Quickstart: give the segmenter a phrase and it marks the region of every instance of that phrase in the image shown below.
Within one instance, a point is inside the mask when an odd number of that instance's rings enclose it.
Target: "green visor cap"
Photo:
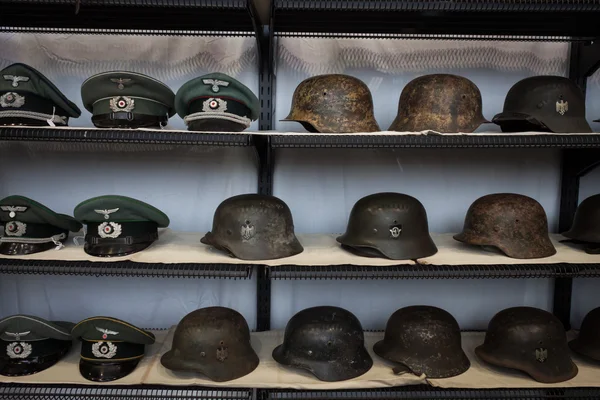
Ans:
[[[223,73],[211,73],[191,80],[184,84],[178,91],[175,100],[175,106],[178,115],[183,118],[190,114],[190,108],[191,104],[197,101],[203,101],[213,98],[229,100],[239,103],[246,107],[250,110],[250,120],[257,120],[259,115],[259,101],[253,92],[246,86],[237,80]]]
[[[25,64],[17,63],[9,66],[0,71],[0,111],[25,111],[52,114],[53,106],[56,116],[78,118],[81,114],[80,109],[72,102],[49,80],[45,76],[35,69]]]
[[[155,222],[158,226],[163,228],[168,226],[170,222],[168,216],[156,208],[146,203],[129,197],[113,195],[106,195],[89,199],[77,205],[74,211],[75,218],[84,223],[96,222],[97,223],[104,222],[109,220],[115,222]]]
[[[80,338],[89,341],[107,341],[124,342],[138,344],[149,345],[155,343],[155,338],[152,333],[139,328],[124,321],[110,317],[98,316],[83,320],[76,325],[71,332],[72,336],[76,339]]]
[[[98,74],[89,78],[82,84],[81,91],[83,103],[86,109],[95,115],[109,114],[115,112],[132,112],[136,114],[155,116],[173,116],[175,112],[174,107],[175,95],[171,89],[163,83],[151,77],[139,73],[124,71],[111,71]]]
[[[62,214],[56,213],[45,206],[33,200],[23,196],[10,196],[0,200],[0,222],[4,223],[17,220],[22,223],[41,224],[50,225],[65,230],[73,232],[77,232],[82,228],[82,224],[72,217]],[[24,236],[27,237],[26,231]]]
[[[50,339],[68,341],[72,341],[71,330],[75,324],[67,322],[54,322],[45,320],[37,317],[26,315],[13,315],[0,320],[0,339],[4,341],[36,341]]]

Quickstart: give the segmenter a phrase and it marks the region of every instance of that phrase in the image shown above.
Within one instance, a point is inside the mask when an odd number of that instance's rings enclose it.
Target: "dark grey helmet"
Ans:
[[[562,235],[571,239],[576,242],[585,245],[585,251],[591,254],[596,254],[600,253],[600,193],[589,197],[582,201],[578,207],[570,230],[566,232],[562,233]]]
[[[558,76],[535,76],[518,81],[509,91],[505,100],[503,112],[493,117],[493,122],[501,126],[503,132],[545,131],[559,133],[588,133],[592,131],[585,117],[585,96],[576,84],[570,79]]]
[[[208,307],[191,312],[181,320],[175,331],[171,350],[164,354],[161,359],[161,363],[165,368],[176,371],[185,371],[198,372],[217,382],[229,381],[246,375],[253,371],[259,365],[259,359],[251,345],[249,327],[243,316],[236,311],[225,307]]]
[[[445,378],[454,376],[464,373],[470,366],[470,362],[461,347],[461,333],[458,323],[451,314],[440,308],[429,306],[411,306],[397,310],[389,319],[386,326],[384,339],[375,344],[373,349],[376,354],[388,360],[402,364],[416,375],[425,374],[427,378]]]
[[[280,364],[308,370],[322,381],[341,381],[351,379],[364,374],[372,367],[373,361],[364,346],[364,336],[362,327],[358,319],[350,312],[342,308],[329,306],[323,306],[305,309],[299,312],[292,317],[286,326],[283,344],[274,349],[272,356]]]
[[[429,234],[426,210],[416,198],[404,194],[394,193],[378,193],[361,198],[354,206],[351,211],[346,232],[336,240],[346,249],[360,255],[403,260],[427,257],[436,253],[437,249]]]
[[[571,359],[565,330],[560,320],[549,312],[531,307],[512,307],[499,312],[490,320],[484,343],[475,349],[476,355],[484,361],[493,365],[520,370],[528,374],[537,381],[544,383],[557,383],[571,379],[577,375],[578,369]]]
[[[582,322],[579,333],[577,338],[569,342],[569,345],[572,350],[578,353],[588,357],[593,360],[600,361],[600,306],[590,311],[585,317]]]
[[[295,236],[292,215],[290,209],[282,200],[273,196],[254,194],[246,194],[232,197],[222,202],[215,211],[212,231],[207,233],[200,242],[228,252],[235,257],[246,260],[263,260],[283,258],[301,253],[304,249]]]

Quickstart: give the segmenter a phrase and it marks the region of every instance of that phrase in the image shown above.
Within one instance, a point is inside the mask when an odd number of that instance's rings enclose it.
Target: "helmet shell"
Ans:
[[[161,363],[165,368],[176,371],[188,371],[200,373],[217,382],[229,381],[246,375],[253,371],[259,365],[259,359],[251,345],[249,327],[243,316],[235,310],[224,307],[208,307],[191,312],[182,319],[176,328],[173,338],[172,348],[162,356]]]
[[[475,350],[477,356],[484,361],[493,365],[520,370],[528,374],[537,381],[544,383],[557,383],[571,379],[577,375],[578,369],[571,359],[565,331],[563,326],[559,319],[547,311],[531,307],[512,307],[499,312],[490,321],[483,345],[478,346]]]
[[[308,370],[322,381],[341,381],[351,379],[364,374],[372,367],[373,361],[364,346],[364,336],[362,327],[358,319],[350,312],[342,308],[329,306],[322,306],[305,309],[292,316],[286,327],[283,344],[275,348],[271,356],[280,364]]]
[[[339,74],[313,76],[301,82],[294,92],[290,114],[282,121],[295,121],[301,123],[309,132],[318,133],[343,133],[372,132],[381,131],[374,117],[373,102],[370,90],[365,83],[355,77]]]
[[[294,226],[291,212],[287,204],[278,198],[273,196],[254,194],[246,194],[232,197],[222,202],[215,211],[212,231],[208,232],[200,241],[203,243],[228,252],[233,256],[245,260],[263,260],[283,258],[301,253],[304,249],[294,234]]]
[[[453,237],[454,239],[468,244],[484,246],[493,246],[499,249],[508,257],[520,259],[542,258],[554,255],[556,251],[549,237],[546,213],[541,205],[535,200],[527,196],[508,193],[489,194],[478,199],[469,207],[465,219],[463,231]]]
[[[498,114],[493,118],[493,122],[499,125],[504,132],[512,132],[538,130],[559,133],[588,133],[592,131],[585,117],[585,95],[573,81],[567,78],[558,76],[534,76],[522,80],[513,85],[507,94],[502,113]]]
[[[600,361],[600,306],[590,311],[583,320],[581,325],[578,337],[570,342],[569,343],[570,348],[574,351],[595,360]]]
[[[600,193],[589,197],[582,201],[576,211],[573,223],[570,230],[562,234],[563,236],[583,242],[594,243],[600,243]]]
[[[411,306],[397,310],[389,319],[386,326],[384,339],[375,344],[373,349],[376,354],[388,360],[402,364],[409,368],[414,374],[419,376],[425,374],[427,378],[445,378],[454,376],[464,373],[470,366],[470,362],[461,346],[461,333],[458,323],[451,314],[440,308],[429,306]]]
[[[468,79],[460,76],[448,74],[432,74],[422,76],[412,80],[404,88],[401,93],[398,108],[398,114],[389,129],[391,131],[416,131],[431,130],[444,133],[472,132],[483,123],[488,123],[482,113],[482,99],[480,91],[476,85]]]
[[[368,256],[376,256],[400,260],[416,259],[430,256],[436,253],[437,249],[429,234],[427,215],[424,206],[414,197],[398,193],[378,193],[361,198],[354,206],[351,211],[346,232],[336,240],[346,248],[353,248],[356,253]]]

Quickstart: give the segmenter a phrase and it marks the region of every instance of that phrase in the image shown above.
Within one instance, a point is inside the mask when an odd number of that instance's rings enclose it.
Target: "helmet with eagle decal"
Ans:
[[[484,343],[475,349],[477,356],[487,363],[497,366],[521,370],[529,375],[538,382],[547,383],[556,383],[569,380],[577,375],[578,369],[571,359],[566,333],[561,321],[551,313],[541,309],[530,307],[512,307],[499,312],[490,320]]]
[[[228,381],[242,377],[253,371],[259,365],[259,359],[251,345],[250,338],[250,332],[247,322],[240,313],[232,309],[224,307],[208,307],[192,311],[182,319],[175,330],[171,349],[161,357],[161,363],[165,368],[175,371],[187,371],[200,373],[212,380],[218,382]]]
[[[254,194],[246,194],[232,197],[222,202],[215,211],[212,231],[207,233],[201,240],[201,242],[227,252],[234,257],[245,260],[263,260],[283,258],[301,253],[304,249],[295,236],[292,215],[288,205],[278,198],[273,196]]]

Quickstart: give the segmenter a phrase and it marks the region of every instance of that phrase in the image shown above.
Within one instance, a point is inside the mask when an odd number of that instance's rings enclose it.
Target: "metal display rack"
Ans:
[[[559,40],[572,42],[569,76],[585,91],[586,79],[600,67],[600,46],[594,39],[600,38],[600,0],[491,0],[419,1],[397,0],[274,0],[269,25],[261,26],[252,2],[244,0],[0,0],[0,31],[22,32],[183,35],[256,36],[259,68],[260,131],[273,129],[276,76],[275,42],[277,36],[330,37],[418,38],[526,40]],[[559,230],[569,228],[578,203],[579,179],[600,163],[600,135],[432,135],[410,136],[370,135],[342,136],[296,134],[266,135],[239,134],[229,135],[189,132],[30,128],[0,128],[0,141],[47,141],[142,144],[149,143],[219,146],[255,146],[258,156],[258,193],[272,194],[276,148],[307,148],[562,148],[562,174]],[[283,389],[239,389],[188,387],[30,385],[0,384],[0,399],[149,399],[231,399],[235,400],[338,399],[599,399],[600,382],[597,389],[534,389],[454,390],[421,386],[364,390],[299,391]],[[437,266],[403,265],[388,267],[364,267],[351,265],[321,266],[256,266],[257,296],[257,331],[270,329],[271,281],[283,279],[434,279],[555,278],[554,313],[569,327],[573,278],[600,277],[600,264],[562,264]],[[210,264],[139,264],[128,262],[94,265],[88,262],[9,261],[1,260],[0,273],[152,277],[251,278],[252,265]]]

